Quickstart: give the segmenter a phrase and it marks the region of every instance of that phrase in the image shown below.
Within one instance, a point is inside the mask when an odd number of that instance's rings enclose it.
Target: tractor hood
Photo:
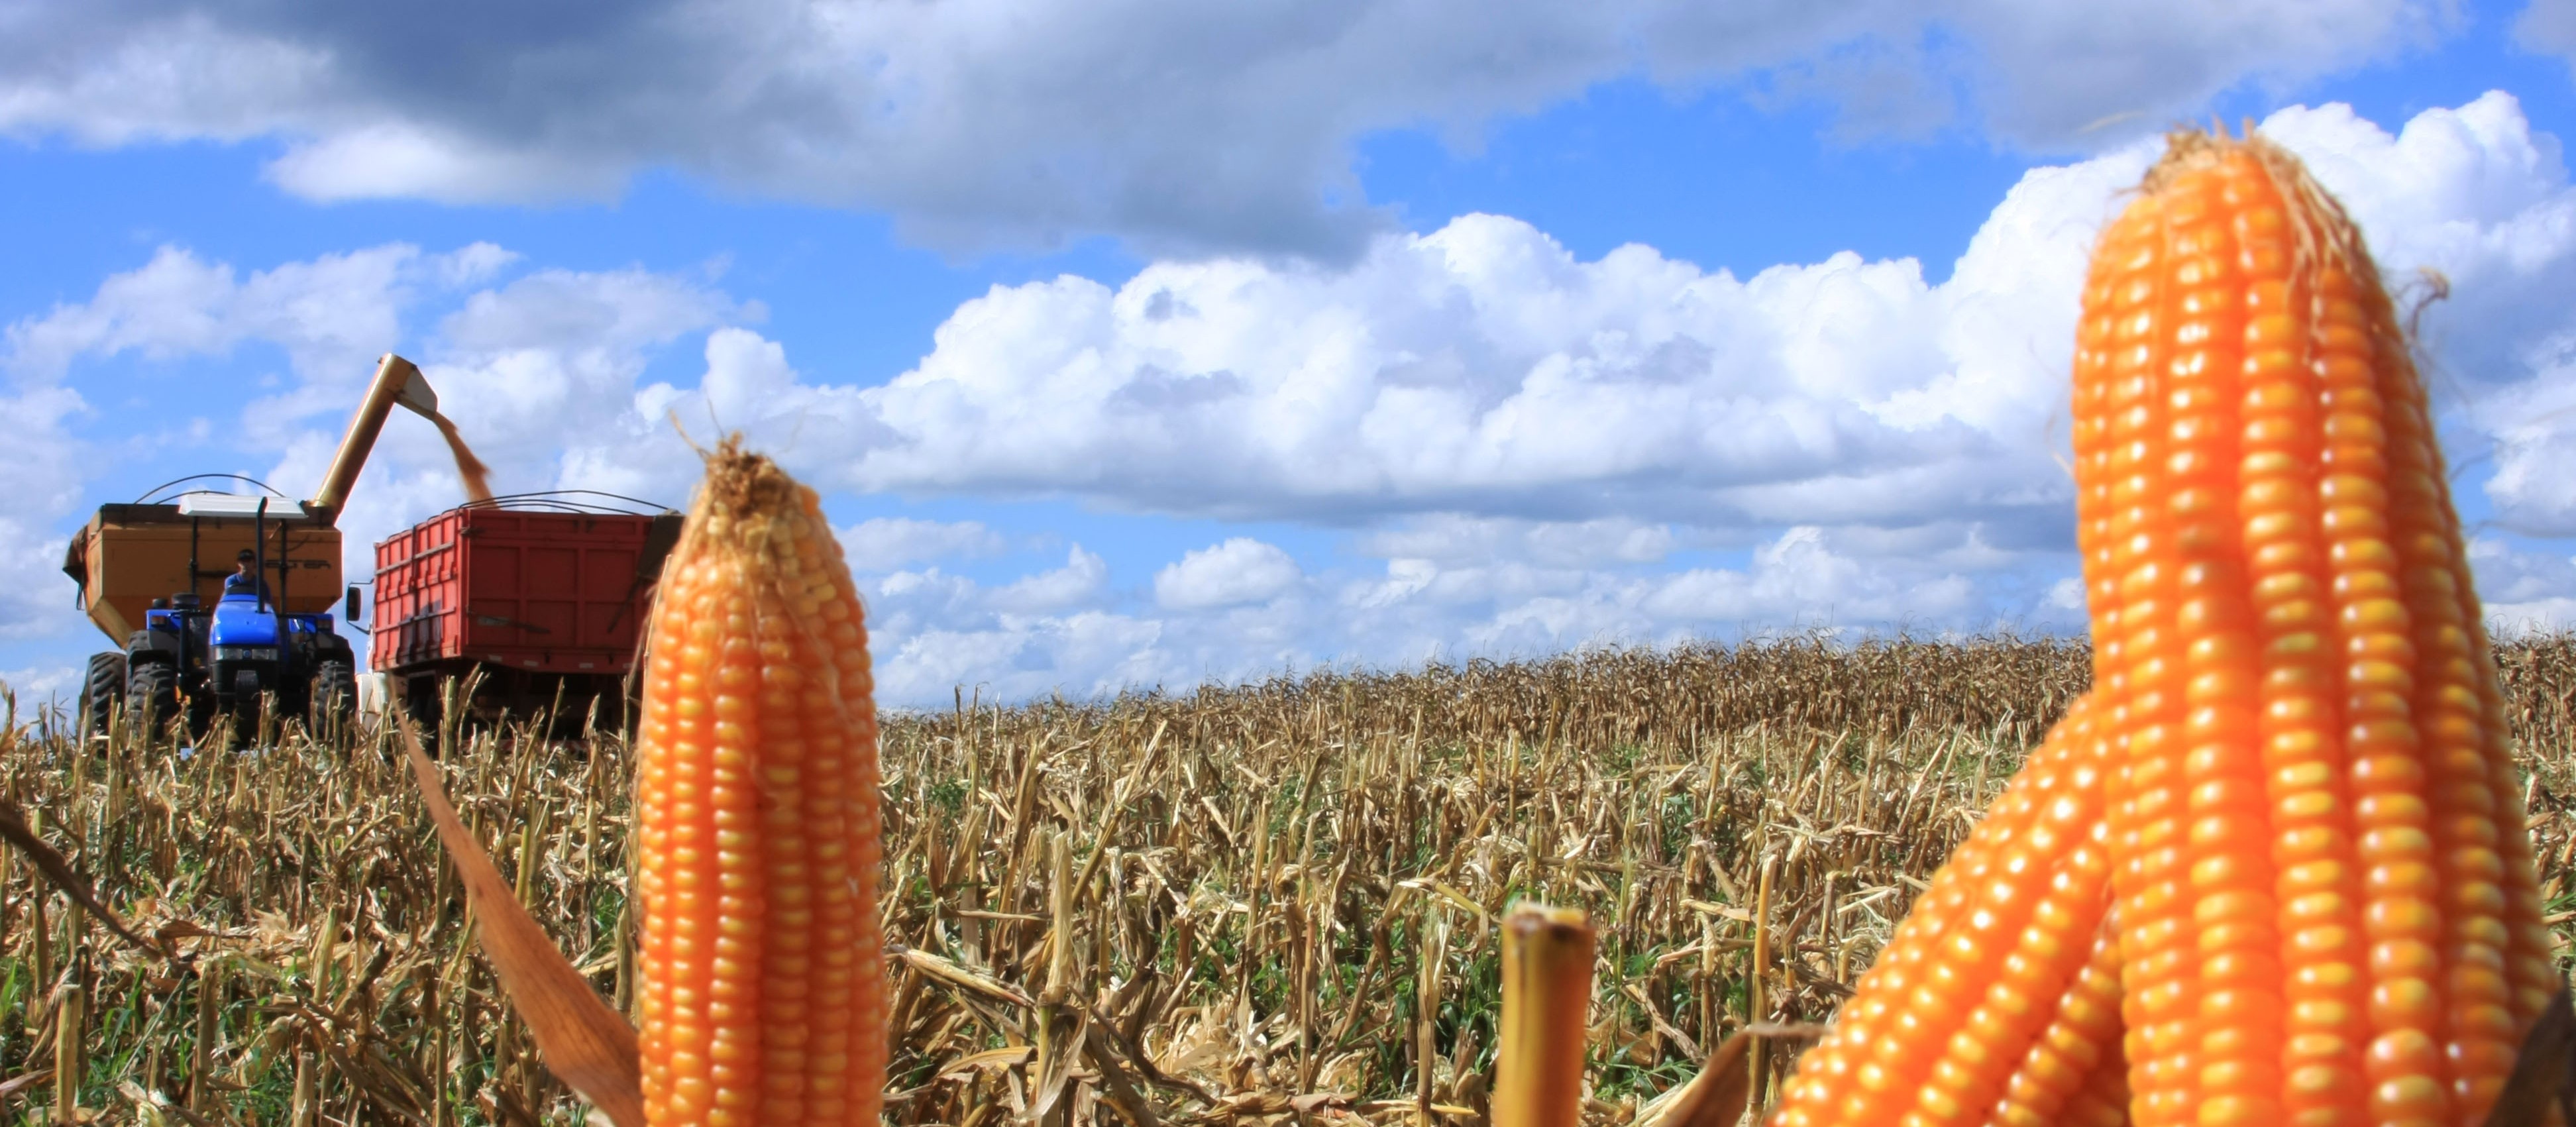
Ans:
[[[273,604],[265,610],[255,597],[247,593],[226,594],[215,607],[208,643],[217,647],[254,646],[277,646],[281,644],[279,616]]]

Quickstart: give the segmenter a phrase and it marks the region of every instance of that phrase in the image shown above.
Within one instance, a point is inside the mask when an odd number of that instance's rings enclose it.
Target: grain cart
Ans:
[[[461,706],[478,723],[550,715],[563,728],[595,718],[604,726],[619,726],[627,716],[627,689],[660,567],[679,537],[682,515],[649,503],[588,490],[505,495],[442,512],[377,544],[370,667],[386,676],[387,694],[426,726],[444,717],[452,689],[467,695]]]
[[[68,546],[63,570],[79,585],[81,605],[93,622],[123,649],[91,656],[80,701],[84,731],[103,733],[118,702],[135,722],[154,726],[183,715],[199,729],[219,710],[245,710],[271,695],[281,710],[321,726],[355,709],[355,671],[351,646],[335,631],[331,611],[340,603],[354,617],[358,591],[342,584],[341,534],[335,521],[393,406],[397,404],[434,419],[437,398],[417,367],[397,355],[385,355],[317,493],[300,503],[245,477],[270,495],[246,495],[180,487],[223,475],[200,475],[166,484],[130,504],[105,504]],[[247,551],[251,567],[236,581],[236,558]]]

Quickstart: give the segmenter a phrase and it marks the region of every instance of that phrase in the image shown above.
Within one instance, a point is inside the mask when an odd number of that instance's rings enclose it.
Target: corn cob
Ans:
[[[2130,1092],[2126,1082],[2125,1058],[2121,1056],[2116,1043],[2111,1046],[2103,1064],[2094,1070],[2054,1122],[2057,1127],[2129,1127],[2132,1121],[2129,1114]]]
[[[2005,1082],[2003,1094],[1985,1121],[1997,1127],[2050,1127],[2097,1122],[2126,1122],[2126,1060],[2121,1051],[2121,985],[2115,924],[2108,919],[2095,936],[2088,960],[2055,1003],[2046,1024]]]
[[[2118,741],[2110,804],[2134,1117],[2139,1124],[2476,1124],[2495,1099],[2518,1041],[2552,988],[2527,837],[2497,717],[2495,683],[2423,399],[2399,323],[2355,227],[2288,154],[2263,141],[2183,134],[2102,238],[2086,293],[2074,375],[2079,511],[2097,644],[2095,685]]]
[[[1991,1119],[2035,1043],[2046,1035],[2107,1038],[2112,1031],[2091,1019],[2054,1027],[2060,1000],[2093,960],[2107,896],[2108,868],[2100,772],[2109,746],[2097,728],[2098,710],[2089,699],[2079,700],[1939,872],[1839,1015],[1833,1032],[1802,1057],[1774,1121],[1781,1127],[1973,1124]],[[2028,1079],[2027,1083],[2056,1088],[2059,1102],[2069,1099],[2080,1076]]]
[[[885,1060],[883,958],[876,909],[880,857],[876,720],[862,611],[846,566],[812,491],[730,439],[708,458],[708,473],[665,571],[653,616],[640,743],[639,832],[643,930],[639,1030],[647,1117],[651,1125],[877,1124]]]
[[[2181,134],[2097,248],[2079,324],[2074,388],[2079,540],[2095,636],[2095,688],[1941,874],[1792,1085],[1778,1124],[1952,1122],[1976,1104],[1998,1055],[2022,1054],[1987,1121],[2014,1124],[2115,1122],[2178,1123],[2467,1127],[2495,1102],[2522,1036],[2556,990],[2519,789],[2505,753],[2500,696],[2426,404],[2394,311],[2354,226],[2291,157],[2266,142]],[[1961,924],[2004,921],[2030,890],[1983,877],[2031,825],[2016,803],[2030,774],[2058,769],[2072,727],[2089,726],[2107,776],[2099,793],[2112,893],[2110,944],[2076,974],[2035,1046],[2017,1040],[2033,1017],[2005,1003],[1979,1007],[1960,1029],[1955,1006],[2003,960],[2064,960],[2067,947],[2023,939],[2010,953]]]

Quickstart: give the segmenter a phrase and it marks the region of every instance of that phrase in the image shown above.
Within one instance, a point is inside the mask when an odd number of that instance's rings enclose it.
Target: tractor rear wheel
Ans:
[[[354,667],[349,661],[341,659],[325,659],[317,667],[308,690],[309,703],[308,730],[317,737],[332,736],[343,730],[356,713],[357,695]]]
[[[83,734],[92,736],[107,734],[115,708],[124,694],[127,671],[127,657],[121,652],[100,652],[89,657],[80,700],[80,723]]]
[[[130,723],[153,735],[158,735],[162,726],[179,715],[178,671],[166,662],[152,661],[134,666],[126,682],[126,707]]]

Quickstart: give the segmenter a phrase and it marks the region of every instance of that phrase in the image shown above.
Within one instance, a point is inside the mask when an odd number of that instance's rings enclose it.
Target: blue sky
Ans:
[[[821,488],[869,595],[885,691],[897,703],[1192,684],[1337,663],[1385,664],[1805,629],[2078,630],[2062,400],[2078,273],[2091,236],[2174,120],[2258,119],[2348,200],[2391,272],[2441,268],[2455,290],[2426,320],[2444,426],[2491,611],[2509,626],[2576,620],[2576,200],[2560,144],[2576,123],[2576,0],[2055,5],[2030,0],[1717,6],[1646,0],[1591,5],[984,0],[902,8],[740,0],[459,9],[437,27],[325,5],[0,2],[0,414],[18,451],[0,477],[0,680],[41,698],[106,642],[74,612],[60,546],[94,506],[189,472],[240,472],[307,494],[378,352],[419,359],[505,491],[584,485],[681,503],[693,471],[669,413],[700,435],[737,427]],[[344,520],[353,548],[461,499],[435,434],[397,418]]]

